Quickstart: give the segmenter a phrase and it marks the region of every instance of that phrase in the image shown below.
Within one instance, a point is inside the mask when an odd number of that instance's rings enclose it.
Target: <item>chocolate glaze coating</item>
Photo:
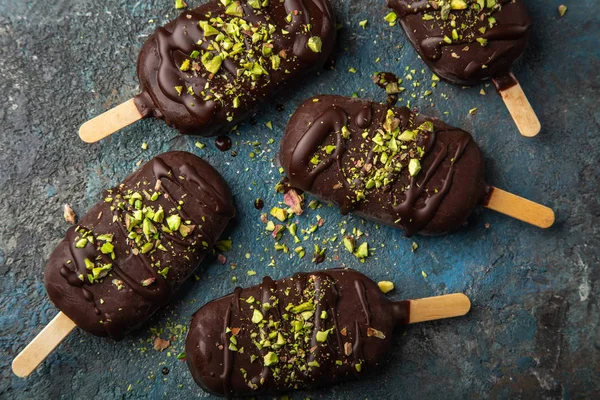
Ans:
[[[288,390],[320,387],[359,377],[377,366],[384,358],[390,347],[394,327],[409,322],[409,301],[392,302],[383,295],[376,283],[357,271],[346,269],[333,269],[308,273],[299,273],[290,278],[275,281],[268,277],[264,278],[262,284],[245,289],[237,288],[235,292],[206,304],[193,315],[186,341],[186,356],[188,365],[197,384],[210,393],[228,397],[274,393]],[[273,332],[270,346],[256,347],[261,341],[261,323],[265,339]],[[277,362],[266,366],[270,352],[277,356]],[[259,322],[251,321],[257,309],[264,318]],[[325,340],[319,338],[318,333],[328,331]],[[297,321],[301,321],[302,330],[297,329]],[[232,335],[236,344],[231,348]],[[303,308],[309,312],[302,316]],[[313,305],[309,311],[307,304]]]
[[[240,1],[241,18],[225,13],[227,8],[219,1],[215,0],[192,10],[184,11],[177,19],[158,29],[144,44],[138,59],[138,75],[143,92],[135,98],[135,104],[144,117],[151,116],[165,120],[167,124],[176,128],[182,133],[208,136],[228,131],[242,120],[256,111],[260,103],[291,82],[295,82],[303,76],[322,67],[330,55],[335,41],[336,25],[329,0],[310,0],[258,1],[254,3],[269,3],[257,9],[248,4],[247,0]],[[219,18],[225,23],[230,23],[231,30],[241,29],[234,34],[226,33],[224,38],[244,45],[237,55],[230,49],[226,50],[221,37],[204,31],[198,24],[207,21],[221,33],[226,32],[225,25],[210,18]],[[209,72],[202,61],[203,54],[220,55],[229,53],[215,74]],[[254,43],[252,28],[270,28],[274,31]],[[310,38],[319,38],[322,45],[319,53],[311,50],[307,44]],[[264,73],[253,75],[247,73],[253,63],[259,63]],[[191,61],[188,71],[182,71],[180,67],[187,60]],[[265,43],[269,46],[268,55],[262,54]],[[278,57],[279,63],[276,69],[272,56]],[[190,56],[195,50],[199,53],[196,58]],[[242,27],[242,20],[248,23],[248,27]],[[215,42],[221,51],[214,49]],[[176,87],[181,87],[181,93],[177,92]]]
[[[395,11],[401,24],[411,43],[428,66],[440,77],[454,84],[472,85],[489,78],[501,78],[509,74],[512,64],[524,51],[530,35],[531,19],[522,0],[495,0],[496,7],[479,9],[478,1],[466,0],[467,10],[451,10],[449,19],[442,18],[442,6],[434,7],[435,1],[421,0],[387,0],[388,6]],[[451,19],[456,18],[455,26],[451,26]],[[453,29],[457,31],[458,37],[453,38]],[[451,43],[444,42],[444,37],[450,39]],[[424,20],[425,15],[432,20]]]
[[[300,189],[339,206],[343,214],[353,212],[363,217],[404,230],[407,237],[415,234],[440,235],[455,230],[463,224],[476,205],[482,203],[488,189],[484,181],[484,164],[482,154],[469,133],[445,124],[439,120],[413,113],[405,107],[389,108],[383,104],[339,96],[323,95],[305,101],[291,117],[281,142],[280,161],[292,187]],[[402,164],[402,170],[384,175],[390,182],[367,191],[369,177],[378,173],[377,169],[386,169],[374,157],[381,157],[376,151],[374,137],[383,132],[388,110],[392,110],[399,125],[399,133],[409,129],[417,132],[418,127],[429,124],[432,132],[419,132],[414,142],[398,142],[421,148],[424,153],[420,161],[421,171],[412,178],[407,170],[410,155],[403,159],[402,152],[393,158]],[[311,162],[316,153],[321,155],[316,166]],[[328,155],[322,151],[330,145],[335,149]],[[343,139],[343,126],[348,129],[349,139]],[[364,199],[358,200],[359,192],[364,193]],[[418,159],[414,149],[408,152]]]
[[[166,304],[172,295],[210,252],[227,224],[235,213],[229,188],[217,171],[204,161],[189,152],[174,151],[157,156],[113,189],[105,191],[103,197],[79,222],[78,227],[71,227],[51,255],[44,274],[44,282],[51,301],[81,328],[95,335],[120,339],[128,332],[140,326],[160,307]],[[93,270],[88,267],[90,261],[98,266],[113,264],[106,275],[94,280]],[[180,229],[169,231],[169,216],[181,217]],[[144,222],[135,220],[136,211],[144,214]],[[160,208],[165,215],[160,219]],[[85,242],[90,233],[93,238]],[[147,210],[154,210],[154,216]],[[150,234],[149,240],[144,231]]]

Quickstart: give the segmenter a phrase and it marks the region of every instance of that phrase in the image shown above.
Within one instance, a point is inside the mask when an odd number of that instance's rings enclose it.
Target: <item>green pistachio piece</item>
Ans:
[[[321,38],[317,36],[313,36],[308,39],[307,45],[309,49],[316,53],[320,53],[322,50],[322,42]]]
[[[394,12],[389,12],[384,18],[385,21],[389,23],[390,26],[394,26],[397,20],[397,14]]]
[[[187,6],[187,5],[184,0],[175,0],[175,8],[178,9],[186,8]]]
[[[219,31],[212,26],[210,24],[208,21],[199,21],[199,25],[200,27],[203,31],[204,36],[207,37],[217,35],[219,34]]]
[[[329,332],[329,330],[325,330],[327,331],[318,331],[316,335],[316,338],[317,342],[323,343],[326,342]]]
[[[417,159],[413,159],[410,159],[408,167],[409,172],[410,176],[414,177],[415,176],[420,172],[421,168],[420,161]]]
[[[343,240],[343,244],[347,251],[348,251],[351,253],[355,252],[354,251],[354,240],[351,239],[353,238],[348,237],[344,237]]]
[[[468,6],[465,0],[451,0],[451,1],[450,5],[452,10],[463,10],[467,8]]]
[[[208,57],[203,57],[202,59],[202,63],[203,65],[210,73],[215,74],[220,70],[223,60],[223,58],[220,54],[209,59]],[[204,54],[208,54],[210,53],[206,53]]]
[[[186,72],[184,71],[188,71],[190,68],[190,61],[191,60],[188,59],[184,60],[180,67],[180,70]]]
[[[262,313],[259,310],[255,309],[253,311],[252,322],[256,324],[260,323],[263,319],[264,318]]]
[[[185,225],[181,224],[179,228],[179,232],[184,238],[186,237],[194,231],[195,225]]]
[[[354,253],[354,255],[358,258],[366,258],[368,255],[368,251],[369,251],[367,242],[365,242],[361,244]]]
[[[377,284],[379,288],[383,293],[387,293],[393,290],[394,289],[394,285],[393,282],[389,281],[381,281],[377,283]]]
[[[563,16],[564,16],[567,10],[567,6],[563,5],[560,5],[558,8],[559,15],[562,17]]]
[[[279,220],[279,221],[284,222],[288,219],[288,214],[287,210],[277,207],[273,207],[270,212],[270,216],[271,215]]]
[[[142,227],[143,232],[146,237],[148,241],[153,235],[157,233],[157,229],[156,228],[148,218],[144,218],[143,222]]]
[[[241,17],[240,18],[244,16],[243,8],[242,8],[240,3],[238,2],[233,2],[227,6],[225,12],[225,14],[237,17]]]
[[[112,242],[114,235],[112,234],[102,234],[98,236],[97,235],[97,239],[101,241],[103,241]]]
[[[279,362],[279,359],[277,355],[273,352],[268,352],[263,358],[265,367],[266,366],[270,366],[275,364]]]
[[[315,360],[309,362],[306,364],[310,367],[314,367],[319,368],[320,366],[319,362]]]
[[[103,254],[109,254],[113,252],[114,250],[114,245],[108,242],[105,242],[101,247],[100,249]]]
[[[322,311],[320,315],[320,318],[323,319],[327,319],[328,315],[327,311]]]
[[[261,5],[260,0],[248,0],[247,3],[249,5],[254,9],[260,9],[261,7]]]
[[[308,301],[293,307],[292,307],[291,311],[296,314],[309,310],[314,310],[314,305],[312,302]]]
[[[87,269],[92,270],[95,266],[94,262],[93,262],[87,258],[85,258],[84,261],[84,263]]]
[[[271,66],[273,70],[278,70],[280,66],[280,62],[281,60],[279,56],[277,55],[272,55],[270,58],[271,62]]]
[[[83,238],[77,241],[75,245],[76,248],[83,248],[87,245],[88,241],[87,239]]]
[[[417,133],[416,131],[410,130],[405,130],[403,133],[398,136],[398,140],[405,141],[413,141],[416,139]]]
[[[141,253],[144,254],[148,253],[149,252],[153,249],[154,245],[153,243],[149,242],[147,243],[145,243],[140,250]]]
[[[157,223],[162,223],[164,219],[164,211],[162,207],[160,207],[154,214],[152,220]]]
[[[327,145],[326,147],[325,145],[325,150],[326,154],[330,155],[338,147],[335,145]]]
[[[226,240],[222,240],[218,241],[215,243],[215,247],[218,251],[222,252],[226,252],[232,249],[232,240],[228,239]]]
[[[166,221],[168,226],[171,231],[178,231],[181,223],[181,218],[179,215],[175,214],[166,218]]]
[[[167,279],[167,275],[169,270],[170,270],[170,267],[166,267],[161,270],[158,271],[159,274],[165,279]]]

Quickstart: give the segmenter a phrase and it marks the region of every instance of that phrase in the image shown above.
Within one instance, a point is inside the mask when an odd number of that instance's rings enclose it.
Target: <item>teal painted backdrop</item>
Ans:
[[[86,145],[77,138],[80,123],[132,97],[140,90],[134,73],[138,51],[150,32],[175,16],[174,1],[0,1],[0,188],[0,399],[107,398],[209,398],[193,382],[185,364],[178,359],[190,314],[210,299],[231,292],[236,285],[256,285],[265,273],[277,278],[316,268],[309,259],[313,242],[328,249],[322,268],[346,266],[358,269],[376,280],[394,281],[393,299],[413,298],[465,291],[474,304],[467,318],[420,324],[396,333],[394,350],[379,370],[364,380],[310,393],[289,394],[292,398],[333,399],[596,398],[600,397],[599,258],[599,203],[600,5],[597,0],[563,1],[569,8],[563,18],[558,15],[559,0],[527,0],[535,24],[529,50],[514,70],[542,123],[542,132],[534,139],[521,138],[499,96],[488,84],[466,89],[441,83],[432,88],[431,76],[398,27],[390,27],[382,20],[388,11],[383,0],[333,0],[340,27],[334,67],[309,78],[296,90],[285,93],[256,113],[254,124],[244,123],[232,137],[234,154],[217,150],[212,139],[181,136],[158,120],[142,121],[95,145]],[[326,221],[304,244],[309,254],[303,259],[276,251],[253,204],[258,196],[264,200],[266,212],[283,200],[273,189],[281,177],[275,160],[279,141],[289,115],[305,98],[320,93],[356,94],[365,99],[384,100],[384,93],[369,80],[375,71],[391,71],[405,78],[404,102],[472,132],[486,156],[488,183],[555,208],[558,222],[549,230],[537,229],[488,210],[477,210],[464,229],[446,237],[405,239],[400,232],[352,217],[342,217],[336,209],[323,207],[295,218],[302,229],[316,223],[317,214]],[[118,344],[75,330],[28,380],[16,378],[9,370],[11,360],[57,312],[46,297],[41,278],[45,261],[68,227],[62,216],[62,205],[69,202],[80,216],[98,199],[103,189],[119,182],[136,168],[137,163],[171,149],[191,151],[212,163],[231,184],[239,214],[227,233],[234,243],[224,266],[214,258],[205,262],[168,307],[155,315],[141,330]],[[340,229],[360,228],[375,253],[362,264],[345,251],[339,240],[322,245],[322,240],[340,234]],[[153,351],[151,341],[156,334],[171,341],[171,348],[162,352]],[[294,246],[289,234],[281,242]],[[412,253],[413,241],[420,247]],[[367,20],[364,30],[358,23]]]

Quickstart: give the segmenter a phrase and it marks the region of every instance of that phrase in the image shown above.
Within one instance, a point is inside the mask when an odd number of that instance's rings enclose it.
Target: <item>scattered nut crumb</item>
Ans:
[[[170,346],[170,341],[162,339],[163,338],[157,337],[154,340],[153,347],[155,351],[159,351],[161,352]]]
[[[77,218],[77,217],[75,213],[69,204],[65,204],[64,207],[64,217],[65,221],[73,225],[76,224]]]
[[[367,330],[367,336],[370,337],[375,337],[381,339],[385,339],[386,337],[384,333],[380,331],[370,327],[368,327]]]
[[[344,345],[344,352],[346,356],[350,356],[352,353],[352,344],[350,342],[346,342]]]
[[[560,17],[564,16],[567,10],[567,6],[563,5],[560,5],[558,8],[558,10]]]
[[[302,208],[303,200],[301,196],[293,189],[289,189],[284,195],[284,203],[289,206],[296,215],[301,215],[303,212]]]

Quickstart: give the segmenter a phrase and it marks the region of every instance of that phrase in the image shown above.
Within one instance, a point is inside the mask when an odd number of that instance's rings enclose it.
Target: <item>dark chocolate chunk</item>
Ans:
[[[530,35],[531,19],[522,0],[388,0],[388,6],[394,10],[408,38],[427,65],[440,77],[452,83],[470,85],[489,78],[500,78],[509,74],[512,64],[524,51]]]
[[[148,38],[141,51],[138,62],[138,74],[143,92],[135,98],[135,103],[143,117],[156,116],[183,133],[207,136],[228,131],[246,117],[255,112],[261,102],[283,87],[309,73],[320,69],[330,55],[336,35],[335,23],[329,0],[290,0],[278,1],[268,0],[220,1],[214,0],[193,10],[185,11],[175,20],[160,28]]]
[[[334,269],[309,273],[299,273],[290,278],[275,281],[268,277],[264,278],[262,284],[245,289],[237,288],[234,293],[208,303],[193,315],[186,342],[186,361],[197,384],[210,393],[226,397],[273,393],[290,390],[321,387],[356,378],[368,372],[383,360],[390,347],[393,330],[396,326],[409,323],[409,301],[392,302],[383,295],[376,283],[357,271],[346,269]]]
[[[383,104],[339,96],[323,95],[305,101],[291,117],[281,142],[280,161],[292,186],[340,206],[342,214],[353,212],[363,217],[403,229],[407,237],[415,234],[440,235],[455,230],[461,226],[476,206],[484,200],[487,190],[484,180],[484,164],[482,154],[469,133],[450,126],[438,120],[412,113],[407,107],[389,107]]]
[[[46,267],[44,278],[46,289],[52,302],[81,328],[95,335],[120,339],[129,331],[140,326],[159,308],[167,303],[172,295],[212,250],[214,245],[235,212],[230,191],[223,179],[211,166],[191,153],[176,151],[162,154],[149,161],[115,188],[105,191],[103,197],[79,222],[77,226],[71,227],[51,255]]]

